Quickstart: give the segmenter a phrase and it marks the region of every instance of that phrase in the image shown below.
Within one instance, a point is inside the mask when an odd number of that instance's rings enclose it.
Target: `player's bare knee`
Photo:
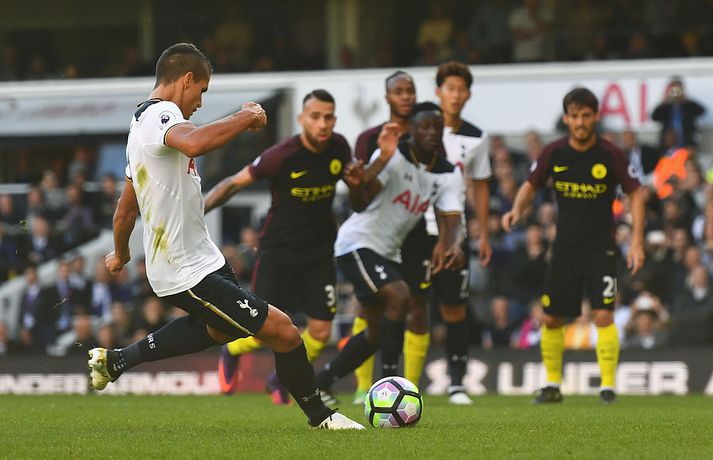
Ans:
[[[466,305],[459,305],[441,304],[440,309],[441,315],[444,321],[448,323],[458,323],[464,321],[466,318]]]
[[[223,344],[228,343],[236,339],[237,337],[233,337],[229,335],[223,333],[215,329],[208,325],[205,326],[211,338],[218,344]]]
[[[547,328],[552,329],[558,328],[563,326],[564,324],[564,318],[556,316],[548,315],[544,315],[543,323]]]
[[[428,313],[425,307],[425,302],[419,299],[414,299],[411,304],[411,308],[407,318],[407,326],[408,330],[421,334],[427,332],[428,324]]]
[[[596,327],[607,327],[613,323],[613,312],[609,310],[593,310],[593,321]]]

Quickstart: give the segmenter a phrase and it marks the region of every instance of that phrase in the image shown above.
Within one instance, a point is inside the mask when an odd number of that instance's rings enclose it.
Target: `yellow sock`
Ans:
[[[307,329],[305,329],[302,334],[302,337],[307,353],[308,360],[311,362],[319,357],[326,346],[326,342],[319,341],[311,335]]]
[[[368,391],[370,388],[373,382],[374,356],[373,355],[365,361],[355,370],[355,374],[357,381],[357,391]],[[365,318],[355,317],[352,330],[352,335],[356,335],[366,329],[368,324]]]
[[[601,387],[615,390],[615,380],[616,368],[618,363],[620,346],[618,331],[614,323],[605,327],[597,327],[598,335],[596,348],[596,352],[601,374]]]
[[[264,345],[259,340],[252,336],[244,338],[241,338],[227,344],[227,348],[231,355],[236,356],[247,353],[253,351],[262,347]]]
[[[403,355],[404,353],[404,377],[418,386],[425,362],[430,342],[430,333],[420,334],[407,330],[404,334]]]
[[[564,327],[551,329],[544,326],[542,327],[541,348],[542,359],[546,369],[547,379],[547,384],[554,384],[559,385],[562,381],[562,360],[564,348]]]

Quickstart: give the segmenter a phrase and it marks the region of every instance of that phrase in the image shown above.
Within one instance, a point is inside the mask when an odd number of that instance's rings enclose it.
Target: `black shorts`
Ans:
[[[571,251],[564,251],[555,249],[546,276],[544,295],[542,297],[542,305],[545,313],[552,316],[575,317],[580,315],[582,299],[585,292],[590,301],[592,309],[602,309],[613,310],[615,306],[615,300],[617,288],[617,273],[616,268],[618,255],[616,249],[603,249],[582,254]]]
[[[231,337],[245,337],[255,335],[262,327],[268,315],[268,303],[241,287],[230,266],[226,263],[222,268],[208,275],[195,286],[189,290],[164,297],[165,301],[184,310],[190,314],[204,319],[209,326]]]
[[[380,288],[389,283],[402,280],[403,278],[398,264],[383,257],[369,249],[361,248],[350,253],[337,257],[337,266],[348,280],[353,284],[355,296],[364,303],[368,304],[373,303],[374,297]]]
[[[263,250],[259,255],[253,271],[253,292],[281,310],[290,312],[297,311],[304,313],[308,318],[329,321],[333,319],[336,312],[336,271],[334,259],[331,255],[312,261],[307,265],[286,264],[280,257],[280,252]]]
[[[469,300],[469,245],[465,241],[463,247],[465,258],[465,263],[462,268],[455,270],[442,270],[433,277],[434,295],[439,304],[456,305],[467,304]]]
[[[431,274],[431,260],[433,248],[437,240],[436,236],[428,235],[424,224],[419,223],[407,236],[402,245],[401,249],[402,263],[400,268],[403,278],[409,286],[412,296],[417,297],[423,297],[427,296],[432,283]]]

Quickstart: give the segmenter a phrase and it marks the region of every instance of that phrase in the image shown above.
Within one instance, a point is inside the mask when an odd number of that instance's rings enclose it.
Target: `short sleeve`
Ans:
[[[125,176],[128,181],[133,182],[133,179],[130,166],[128,152],[127,150],[126,155],[126,159]]]
[[[489,179],[492,175],[488,147],[490,141],[484,133],[480,143],[473,147],[470,156],[470,160],[464,169],[464,173],[467,179],[482,180]]]
[[[445,174],[441,184],[442,188],[442,192],[437,196],[436,200],[433,204],[440,212],[449,213],[461,213],[464,211],[465,193],[465,186],[463,176],[459,168],[454,168],[453,172]]]
[[[636,169],[628,160],[625,154],[618,148],[614,147],[612,150],[612,159],[614,168],[614,172],[616,179],[621,186],[623,192],[628,194],[636,190],[641,186]]]
[[[527,181],[537,188],[541,187],[545,185],[550,175],[550,163],[553,150],[552,143],[544,148],[538,157],[532,164],[530,168],[530,172],[527,178]]]
[[[176,125],[190,122],[184,118],[177,105],[171,102],[165,101],[156,106],[158,110],[147,113],[147,116],[155,117],[153,123],[156,128],[154,133],[156,137],[152,139],[152,143],[166,145],[166,135],[170,129]]]

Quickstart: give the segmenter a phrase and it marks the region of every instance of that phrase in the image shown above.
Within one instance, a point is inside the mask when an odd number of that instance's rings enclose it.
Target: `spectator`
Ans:
[[[83,203],[82,190],[76,184],[70,184],[66,189],[68,208],[65,214],[59,223],[60,227],[64,236],[64,244],[66,248],[73,248],[97,235],[96,228],[91,208]]]
[[[509,22],[512,38],[512,57],[514,62],[532,62],[545,60],[548,35],[553,19],[552,15],[548,8],[539,4],[538,0],[523,0],[521,6],[512,11],[509,17]]]
[[[145,337],[146,335],[157,331],[168,323],[168,317],[167,310],[162,300],[157,297],[150,297],[145,300],[141,310],[141,325],[135,336]]]
[[[454,26],[452,20],[446,15],[442,2],[436,1],[431,3],[430,16],[420,25],[417,38],[418,47],[422,50],[422,56],[428,53],[423,51],[428,47],[432,47],[437,61],[447,58],[450,54],[449,46],[454,30]]]
[[[22,215],[16,207],[12,196],[8,194],[0,194],[0,223],[4,223],[11,226],[18,225],[22,219]]]
[[[19,261],[17,255],[18,250],[16,241],[14,237],[7,234],[7,227],[5,223],[0,222],[0,283],[12,276],[14,276],[16,271],[19,267]]]
[[[709,275],[702,264],[692,268],[686,280],[685,289],[677,298],[672,313],[672,323],[671,327],[672,341],[677,345],[696,346],[713,344],[713,293],[711,292]]]
[[[509,303],[506,297],[499,296],[492,299],[491,304],[491,317],[483,332],[483,346],[485,349],[502,348],[507,348],[513,346],[515,337],[514,333],[515,329],[515,325],[511,323],[509,316]]]
[[[517,339],[517,349],[532,349],[539,346],[541,338],[541,329],[543,322],[544,312],[540,300],[538,299],[530,303],[530,315],[522,324],[518,332]]]
[[[519,245],[512,258],[511,266],[510,270],[513,281],[513,299],[523,306],[529,305],[534,300],[538,300],[545,282],[545,276],[547,265],[545,258],[545,249],[542,228],[538,225],[529,225],[527,228],[524,244]]]
[[[96,222],[100,228],[107,229],[112,229],[113,225],[113,217],[119,197],[119,193],[117,190],[117,183],[116,178],[113,173],[107,173],[103,175],[101,183],[101,191],[96,201],[96,206],[95,210]]]
[[[624,55],[625,59],[650,59],[656,57],[654,51],[649,45],[648,39],[645,33],[640,31],[635,31],[630,35],[626,51]]]
[[[99,329],[97,336],[97,343],[99,347],[107,349],[113,349],[119,346],[116,340],[115,341],[114,330],[110,324],[103,324]],[[83,345],[82,349],[87,345]]]
[[[41,297],[41,288],[38,280],[37,269],[35,265],[30,265],[25,270],[25,282],[26,286],[21,298],[21,304],[19,313],[20,337],[21,344],[24,349],[32,351],[43,351],[47,345],[51,344],[55,340],[54,326],[50,316],[50,310],[47,305]]]
[[[34,217],[39,216],[45,217],[50,213],[45,203],[43,192],[38,186],[31,186],[27,195],[27,206],[25,218],[26,220],[31,221]]]
[[[110,280],[110,274],[104,263],[104,259],[102,256],[96,264],[95,273],[95,278],[91,289],[90,310],[90,314],[95,317],[98,321],[103,322],[110,321],[112,300]]]
[[[664,345],[668,342],[668,337],[665,331],[661,316],[665,311],[658,299],[646,293],[642,293],[635,301],[632,308],[627,337],[623,347],[629,349],[649,349],[658,348]]]
[[[630,163],[639,176],[640,181],[645,184],[651,184],[652,180],[651,176],[661,156],[661,152],[657,149],[649,145],[643,144],[639,142],[636,133],[632,130],[628,129],[622,132],[622,148],[628,156]]]
[[[67,204],[67,199],[66,192],[60,187],[56,173],[51,170],[45,170],[40,185],[40,187],[44,195],[44,201],[51,220],[55,220],[64,214]]]
[[[123,347],[133,343],[136,332],[133,322],[125,304],[118,302],[113,302],[111,308],[111,320],[110,324],[113,329],[112,335],[118,347]]]
[[[505,63],[510,61],[511,47],[511,38],[509,32],[509,6],[507,0],[496,0],[487,2],[478,2],[479,6],[470,22],[468,29],[469,37],[472,44],[478,49],[483,50],[483,61],[489,63]]]
[[[687,98],[685,92],[682,79],[677,76],[673,76],[667,88],[664,101],[655,108],[652,114],[652,119],[661,124],[661,145],[664,146],[664,133],[667,129],[671,129],[675,135],[675,147],[697,146],[696,139],[698,135],[696,121],[705,112],[705,108],[698,102]]]
[[[49,222],[43,216],[35,216],[29,224],[30,228],[30,234],[23,237],[25,243],[21,245],[21,256],[31,263],[39,264],[59,255],[61,246],[55,237],[51,233]]]
[[[91,180],[94,178],[92,160],[92,152],[85,146],[76,146],[73,152],[73,158],[68,167],[67,180],[70,183],[74,182],[77,176],[81,174],[87,179]]]
[[[64,356],[68,354],[85,354],[90,350],[98,346],[98,343],[93,332],[92,320],[90,316],[84,313],[80,313],[73,318],[72,328],[67,332],[60,336],[55,343],[48,347],[47,352],[50,356]]]
[[[20,79],[20,74],[17,56],[17,50],[11,46],[5,46],[2,51],[2,55],[0,57],[0,81],[14,81]]]

